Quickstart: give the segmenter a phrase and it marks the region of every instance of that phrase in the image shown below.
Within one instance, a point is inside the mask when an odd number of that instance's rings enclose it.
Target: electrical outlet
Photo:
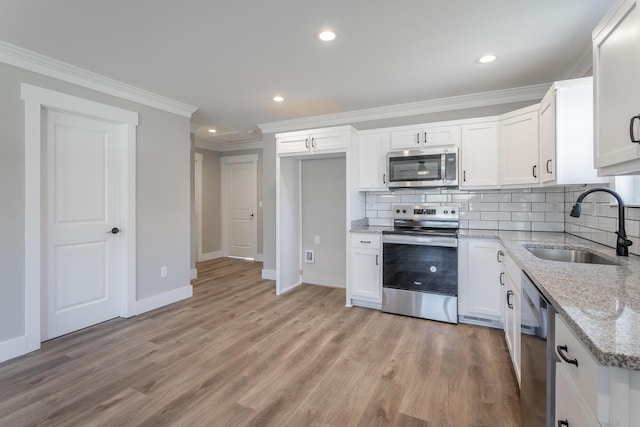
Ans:
[[[166,278],[168,275],[168,270],[167,266],[163,266],[162,265],[160,274],[161,278]]]
[[[320,237],[321,236],[317,235],[314,238],[314,243],[316,244],[320,244]]]

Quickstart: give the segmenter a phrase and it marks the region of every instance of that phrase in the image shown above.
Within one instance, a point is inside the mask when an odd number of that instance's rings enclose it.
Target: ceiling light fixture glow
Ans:
[[[497,56],[494,54],[487,54],[479,58],[475,61],[481,64],[485,64],[493,62],[497,59]]]
[[[284,100],[284,98],[283,97],[278,95],[279,96],[275,96],[272,98],[274,102],[283,102]]]
[[[208,129],[208,132],[211,133],[215,133],[217,132],[216,129]]]
[[[336,38],[336,34],[333,31],[327,30],[320,32],[318,36],[319,39],[326,42],[331,41],[332,41]]]

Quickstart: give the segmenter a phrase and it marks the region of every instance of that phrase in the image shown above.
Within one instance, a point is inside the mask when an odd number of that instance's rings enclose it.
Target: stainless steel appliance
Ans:
[[[382,311],[392,313],[452,323],[458,323],[457,305],[458,285],[458,239],[459,219],[458,208],[454,206],[443,206],[404,204],[393,204],[394,230],[383,231],[383,282]]]
[[[520,398],[523,427],[550,427],[554,425],[555,417],[555,368],[557,358],[555,354],[555,311],[553,307],[545,298],[526,274],[522,271],[521,358],[521,385]]]
[[[437,187],[458,187],[458,149],[454,146],[447,147],[390,152],[387,157],[387,168],[388,188]]]

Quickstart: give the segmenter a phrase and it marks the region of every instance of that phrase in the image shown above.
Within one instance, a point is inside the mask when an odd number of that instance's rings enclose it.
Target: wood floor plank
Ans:
[[[451,325],[383,313],[376,310],[345,306],[345,289],[303,285],[281,296],[276,296],[274,282],[261,279],[262,264],[238,259],[218,259],[198,264],[198,279],[193,281],[194,297],[129,319],[115,319],[44,343],[40,351],[0,364],[0,426],[304,426],[432,426],[485,426],[516,427],[520,425],[517,389],[502,331],[464,325]]]

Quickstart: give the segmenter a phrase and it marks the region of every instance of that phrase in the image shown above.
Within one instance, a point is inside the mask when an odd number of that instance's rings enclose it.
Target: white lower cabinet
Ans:
[[[580,391],[572,380],[568,371],[564,364],[558,364],[556,370],[556,417],[554,425],[570,427],[574,426],[579,427],[600,427],[600,423],[593,416],[586,403],[580,396]]]
[[[379,234],[367,233],[351,233],[351,269],[349,285],[349,293],[352,304],[373,307],[380,307],[382,300],[382,267],[381,238]]]
[[[458,262],[459,276],[459,291],[458,300],[460,321],[467,323],[483,323],[487,321],[501,324],[501,286],[499,281],[500,275],[499,250],[501,246],[497,240],[489,239],[460,239],[458,248],[459,258]]]

